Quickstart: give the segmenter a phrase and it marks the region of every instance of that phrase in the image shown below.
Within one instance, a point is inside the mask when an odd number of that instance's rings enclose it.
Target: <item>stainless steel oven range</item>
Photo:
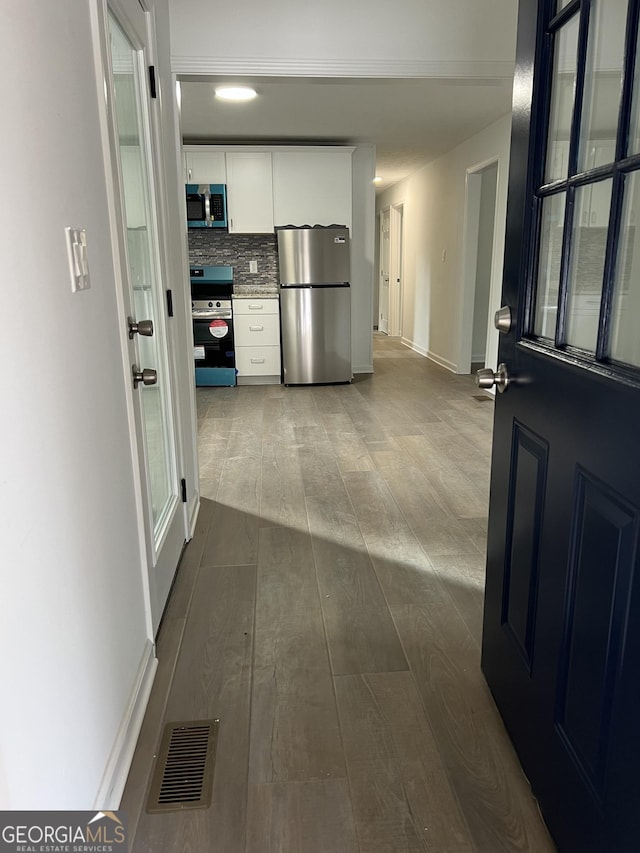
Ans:
[[[194,347],[195,377],[197,386],[236,386],[236,379],[234,335],[232,309],[233,269],[229,266],[192,266],[190,270]]]

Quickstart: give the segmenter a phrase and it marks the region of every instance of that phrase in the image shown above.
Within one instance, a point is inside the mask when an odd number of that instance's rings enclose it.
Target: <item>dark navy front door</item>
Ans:
[[[482,666],[560,853],[629,853],[640,849],[640,223],[640,62],[637,66],[639,1],[631,0],[520,0],[503,300],[512,310],[513,328],[501,336],[500,361],[505,363],[512,381],[496,401]]]

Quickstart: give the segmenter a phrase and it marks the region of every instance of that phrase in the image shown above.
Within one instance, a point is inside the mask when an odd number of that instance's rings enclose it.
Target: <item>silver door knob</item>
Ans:
[[[154,331],[153,322],[152,320],[144,320],[137,322],[133,317],[128,317],[129,340],[133,339],[134,335],[137,333],[142,336],[149,337],[153,336]]]
[[[508,386],[510,381],[506,364],[502,362],[495,373],[489,368],[481,368],[476,373],[476,383],[480,389],[489,389],[496,386],[500,393],[504,392]]]
[[[136,389],[140,383],[146,386],[155,385],[157,382],[157,371],[153,369],[145,368],[141,370],[134,364],[132,368],[133,384]]]

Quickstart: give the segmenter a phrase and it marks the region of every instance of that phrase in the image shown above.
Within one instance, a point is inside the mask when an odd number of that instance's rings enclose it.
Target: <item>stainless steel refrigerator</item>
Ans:
[[[351,347],[350,243],[348,229],[344,227],[285,227],[277,231],[278,243],[283,380],[288,385],[350,382],[352,378]]]

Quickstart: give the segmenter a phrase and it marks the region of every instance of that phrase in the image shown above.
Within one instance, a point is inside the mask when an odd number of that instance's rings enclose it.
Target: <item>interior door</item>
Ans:
[[[390,279],[390,210],[386,209],[380,213],[380,275],[379,298],[379,322],[378,327],[380,332],[389,333],[389,315],[390,293],[389,285]]]
[[[499,353],[510,380],[504,393],[496,395],[482,666],[559,851],[619,853],[638,849],[640,834],[640,739],[638,721],[640,686],[640,583],[638,538],[640,525],[640,310],[640,238],[636,232],[640,210],[640,75],[637,68],[639,2],[631,0],[520,0],[503,299],[512,312],[511,329],[501,336]]]
[[[164,273],[159,247],[160,222],[157,210],[153,153],[153,135],[148,94],[148,20],[138,0],[112,0],[102,11],[107,61],[106,71],[111,163],[115,187],[115,216],[114,241],[119,248],[123,283],[122,322],[128,341],[128,380],[133,384],[133,405],[136,434],[134,452],[140,465],[141,498],[145,530],[152,624],[155,634],[161,618],[185,539],[185,521],[178,489],[178,450],[170,343],[165,296]]]
[[[402,285],[403,271],[402,267],[403,255],[403,205],[393,205],[389,211],[390,215],[389,229],[390,233],[390,242],[389,249],[390,261],[389,265],[390,275],[388,288],[389,292],[389,334],[393,336],[402,336]]]

